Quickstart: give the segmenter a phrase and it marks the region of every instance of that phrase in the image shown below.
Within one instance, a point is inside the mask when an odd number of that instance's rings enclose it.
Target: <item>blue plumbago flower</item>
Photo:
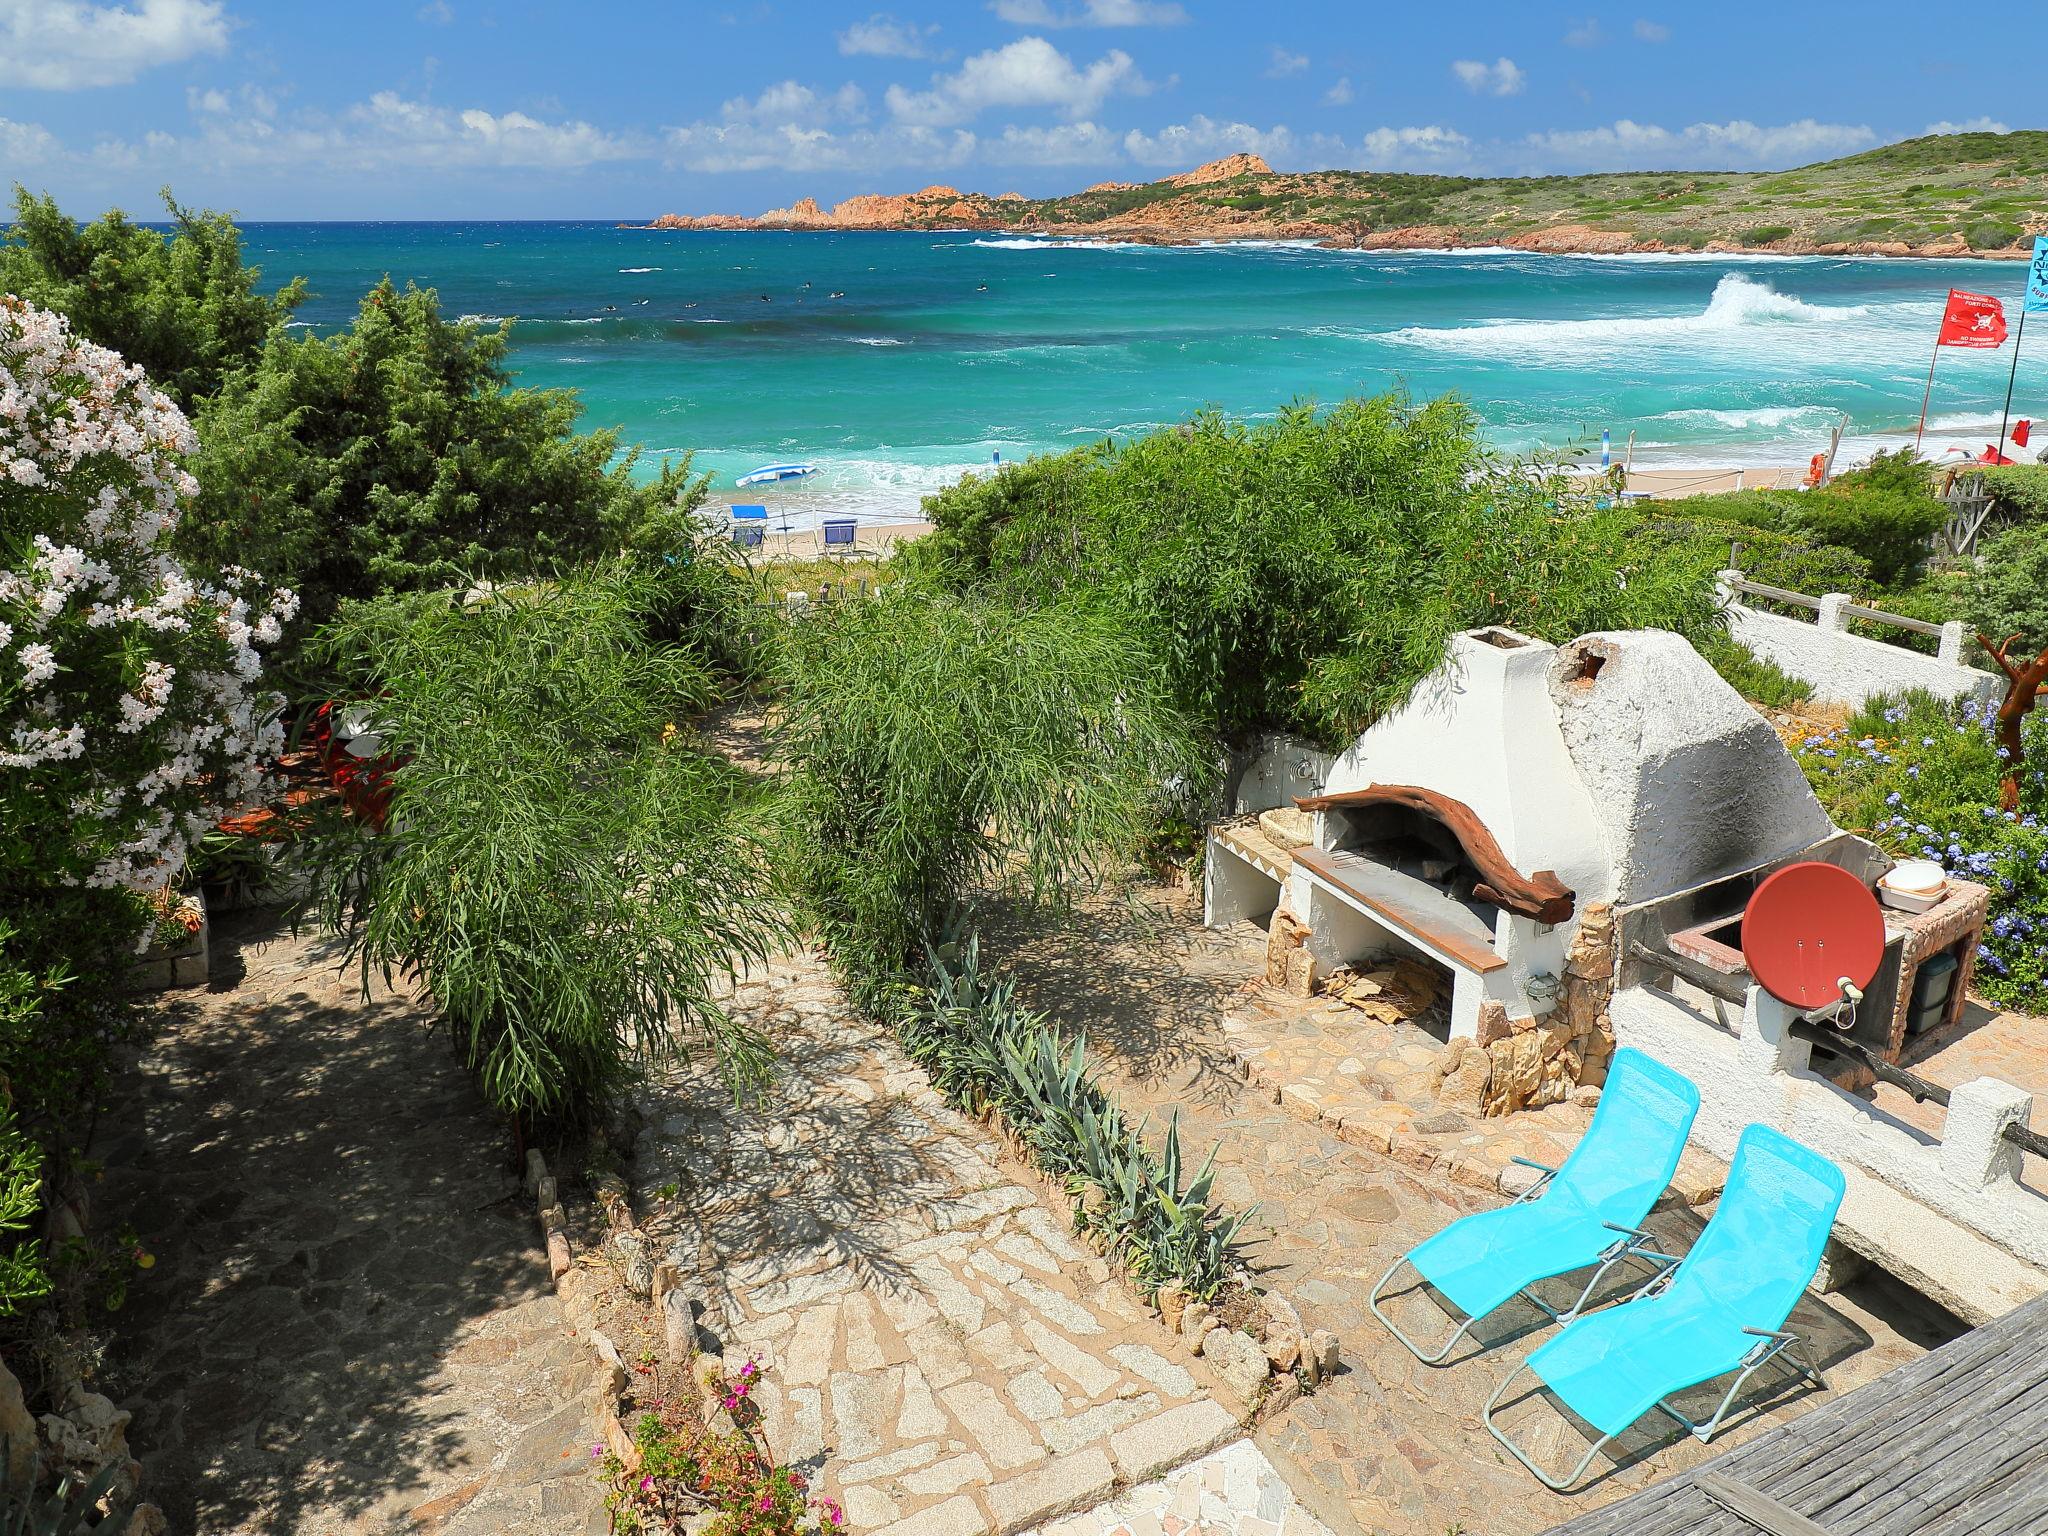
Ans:
[[[1918,764],[1908,766],[1908,772],[1910,776],[1916,779],[1920,776],[1921,770]]]
[[[1987,806],[1982,808],[1982,815],[1987,821],[1996,818],[1999,813],[1997,807]]]
[[[1896,807],[1902,803],[1903,798],[1900,792],[1894,791],[1887,795],[1885,802],[1888,806]]]
[[[1924,747],[1932,747],[1935,739],[1931,736],[1923,736],[1920,744]]]
[[[1932,828],[1925,823],[1915,824],[1914,830],[1917,834],[1923,837],[1930,837],[1933,835]]]

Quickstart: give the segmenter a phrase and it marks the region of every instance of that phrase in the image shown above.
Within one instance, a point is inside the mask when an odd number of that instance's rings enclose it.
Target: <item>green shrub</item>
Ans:
[[[651,540],[650,526],[676,550],[688,548],[675,520],[703,497],[705,482],[670,464],[651,485],[633,480],[630,454],[617,464],[617,432],[576,433],[580,404],[573,391],[512,388],[505,366],[506,332],[444,321],[432,290],[396,290],[387,279],[365,296],[353,326],[332,336],[280,337],[200,411],[199,504],[178,532],[182,546],[202,560],[253,564],[301,595],[303,633],[327,621],[345,600],[442,587],[459,579],[518,577]]]
[[[251,363],[305,297],[304,281],[295,279],[268,298],[255,290],[261,270],[243,265],[240,233],[229,215],[184,209],[163,193],[174,227],[168,234],[130,223],[118,209],[83,227],[62,212],[52,197],[38,197],[17,186],[14,223],[0,242],[0,290],[67,316],[75,334],[118,352],[188,412],[218,391],[228,376]]]
[[[2003,762],[1992,735],[1995,707],[1971,702],[1956,704],[1917,692],[1873,699],[1840,730],[1810,737],[1798,754],[1820,799],[1838,825],[1867,834],[1895,856],[1933,859],[1952,875],[1992,887],[1992,919],[1978,952],[1977,989],[1994,1002],[2038,1012],[2048,1001],[2048,828],[2048,717],[2037,713],[2025,721],[2019,807],[2008,813],[1997,808]]]
[[[1295,405],[1273,422],[1248,427],[1205,413],[1176,429],[1028,463],[964,483],[926,502],[937,531],[898,560],[911,579],[1043,605],[1074,593],[1109,606],[1158,658],[1180,707],[1209,730],[1236,739],[1276,726],[1336,741],[1400,702],[1458,629],[1500,622],[1557,641],[1591,628],[1652,624],[1700,635],[1715,623],[1696,562],[1674,562],[1667,548],[1633,541],[1634,513],[1594,507],[1559,481],[1524,471],[1493,471],[1478,445],[1471,412],[1449,397],[1418,406],[1392,395],[1349,401],[1327,412]]]
[[[1965,580],[1962,617],[1973,629],[1997,643],[2016,636],[2014,654],[2033,655],[2048,645],[2048,523],[2023,523],[1997,531],[1981,541],[1974,566]]]
[[[1716,635],[1699,644],[1699,651],[1721,677],[1751,702],[1762,707],[1782,709],[1794,703],[1810,700],[1814,694],[1811,684],[1784,672],[1776,663],[1761,657],[1731,638]]]
[[[1966,241],[1973,250],[1998,250],[2013,246],[2021,240],[2025,232],[2020,225],[2003,219],[1989,218],[1974,221],[1966,225],[1963,231]]]
[[[309,849],[324,919],[343,933],[367,980],[373,969],[417,978],[491,1102],[519,1127],[583,1115],[637,1069],[706,1048],[735,1083],[752,1078],[764,1062],[764,1043],[727,1015],[716,998],[738,962],[761,953],[778,916],[765,873],[764,847],[738,771],[693,747],[683,725],[712,698],[711,678],[697,654],[649,642],[644,628],[661,595],[645,571],[617,560],[461,605],[447,591],[390,597],[348,607],[324,645],[393,761],[388,833],[330,825]]]
[[[1758,490],[1692,498],[1685,502],[1686,517],[1747,526],[1848,549],[1868,563],[1872,581],[1884,588],[1910,581],[1930,554],[1928,540],[1945,522],[1948,510],[1932,495],[1925,468],[1912,462],[1910,449],[1878,456],[1868,468],[1846,473],[1817,491]]]
[[[2009,466],[1988,466],[1981,471],[1987,492],[1994,498],[1997,509],[2009,516],[2030,520],[2048,519],[2048,465],[2013,465]],[[2043,430],[2048,432],[2048,423],[2042,423]]]
[[[1152,658],[1103,610],[1066,605],[1038,609],[892,586],[883,597],[833,607],[789,624],[776,662],[783,695],[773,730],[778,757],[787,765],[788,851],[807,914],[862,1006],[882,1014],[922,953],[923,938],[984,882],[999,882],[1048,899],[1133,854],[1169,781],[1193,773],[1199,761]]]
[[[1743,232],[1740,237],[1742,243],[1746,245],[1766,245],[1785,239],[1793,233],[1792,226],[1781,224],[1770,224],[1751,227]]]

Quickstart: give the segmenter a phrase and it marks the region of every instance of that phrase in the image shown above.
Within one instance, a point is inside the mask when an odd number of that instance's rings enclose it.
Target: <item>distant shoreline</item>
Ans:
[[[1508,249],[1539,254],[1876,257],[2024,260],[2036,234],[2048,229],[2048,132],[1935,134],[1787,172],[1639,171],[1560,177],[1459,177],[1337,170],[1277,172],[1257,154],[1237,153],[1148,183],[1105,181],[1060,197],[1028,198],[1012,190],[992,196],[936,183],[906,194],[861,193],[826,209],[810,196],[757,215],[666,213],[623,230],[926,232],[953,230],[1053,240],[1088,239],[1161,246],[1299,240],[1335,249],[1368,251]],[[1986,185],[2000,189],[1997,201],[1984,202]],[[1901,177],[1914,197],[1899,196]]]
[[[614,229],[642,232],[870,234],[966,234],[1038,240],[1048,245],[1093,243],[1170,248],[1294,245],[1304,248],[1373,253],[1467,255],[1476,254],[1686,258],[1710,260],[1716,257],[1834,258],[1892,260],[2021,262],[2031,254],[2024,248],[1979,249],[1948,244],[1911,246],[1898,242],[1808,242],[1788,240],[1765,244],[1713,241],[1701,246],[1671,245],[1655,239],[1615,241],[1598,231],[1583,237],[1563,231],[1547,231],[1538,236],[1461,238],[1428,226],[1384,231],[1356,243],[1320,234],[1292,232],[1247,232],[1241,227],[1164,231],[1113,226],[797,222],[724,215],[664,215],[644,223],[618,222]]]

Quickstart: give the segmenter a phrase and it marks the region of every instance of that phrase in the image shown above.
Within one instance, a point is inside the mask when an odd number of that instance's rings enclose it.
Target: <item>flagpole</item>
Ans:
[[[2001,426],[1997,451],[1997,459],[2002,460],[2005,455],[2007,428],[2021,341],[2023,337],[2027,310],[2023,297],[2019,322],[2014,335],[2014,352],[2009,372],[2008,389],[2001,418]]]
[[[1933,377],[1940,350],[1940,334],[1938,330],[1937,337],[1930,360],[1930,366],[1923,395],[1923,404],[1915,441],[1915,455],[1919,454],[1924,433]]]

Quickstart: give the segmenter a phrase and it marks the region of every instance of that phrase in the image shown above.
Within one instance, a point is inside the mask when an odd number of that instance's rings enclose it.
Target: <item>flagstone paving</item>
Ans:
[[[729,1369],[754,1356],[767,1368],[759,1400],[772,1449],[812,1473],[817,1491],[841,1501],[854,1528],[900,1536],[966,1536],[1021,1528],[1102,1500],[1117,1486],[1143,1482],[1240,1434],[1238,1419],[1203,1362],[1187,1356],[1106,1264],[1074,1241],[1055,1192],[1006,1156],[997,1137],[948,1108],[886,1034],[856,1017],[815,960],[781,960],[739,987],[733,1007],[764,1030],[778,1053],[771,1084],[759,1101],[739,1106],[709,1069],[680,1069],[645,1090],[635,1176],[642,1229],[679,1264],[682,1290],[706,1303],[705,1327],[722,1345]]]
[[[427,1012],[381,986],[367,1003],[331,937],[291,933],[274,913],[246,912],[214,922],[211,987],[164,995],[152,1044],[119,1079],[92,1150],[108,1169],[97,1195],[105,1228],[131,1224],[155,1266],[131,1277],[126,1305],[113,1315],[101,1388],[135,1413],[128,1440],[145,1465],[145,1495],[165,1508],[172,1531],[207,1536],[380,1536],[396,1530],[452,1536],[554,1536],[607,1527],[587,1455],[596,1422],[587,1341],[574,1337],[551,1289],[533,1218],[512,1174],[505,1136]]]
[[[1252,1439],[1242,1439],[1154,1481],[1126,1490],[1097,1508],[1050,1522],[1031,1536],[1332,1536],[1328,1527],[1311,1515]]]
[[[1525,1536],[1707,1459],[1737,1440],[1815,1406],[1814,1393],[1783,1391],[1706,1446],[1640,1437],[1623,1444],[1624,1464],[1572,1498],[1543,1489],[1484,1432],[1478,1410],[1516,1360],[1546,1336],[1532,1307],[1480,1330],[1489,1347],[1444,1369],[1421,1365],[1387,1334],[1366,1308],[1369,1290],[1401,1252],[1460,1214],[1500,1203],[1502,1194],[1456,1172],[1472,1165],[1470,1137],[1525,1136],[1514,1120],[1539,1121],[1555,1152],[1568,1151],[1579,1131],[1560,1114],[1509,1117],[1393,1140],[1394,1154],[1342,1138],[1335,1126],[1247,1081],[1229,1020],[1260,997],[1243,985],[1262,958],[1241,936],[1204,930],[1184,897],[1148,909],[1102,903],[1062,930],[1016,925],[991,946],[1018,974],[1023,999],[1088,1032],[1109,1084],[1132,1110],[1180,1114],[1186,1156],[1217,1145],[1216,1197],[1238,1208],[1259,1204],[1250,1256],[1260,1282],[1293,1299],[1308,1326],[1337,1333],[1346,1369],[1266,1426],[1260,1442],[1308,1497],[1314,1514],[1342,1536]],[[1846,1390],[1914,1357],[1946,1336],[1953,1324],[1887,1281],[1873,1280],[1801,1306],[1792,1323],[1815,1337],[1834,1390]],[[1536,1410],[1511,1416],[1554,1461],[1586,1442]],[[1372,1057],[1413,1043],[1381,1039],[1390,1027],[1359,1022],[1347,1079],[1370,1082]],[[1674,1202],[1651,1225],[1682,1246],[1700,1226],[1700,1214]],[[1426,1302],[1409,1296],[1396,1314],[1424,1329],[1447,1326]],[[1403,1079],[1390,1072],[1384,1084],[1391,1102]]]

